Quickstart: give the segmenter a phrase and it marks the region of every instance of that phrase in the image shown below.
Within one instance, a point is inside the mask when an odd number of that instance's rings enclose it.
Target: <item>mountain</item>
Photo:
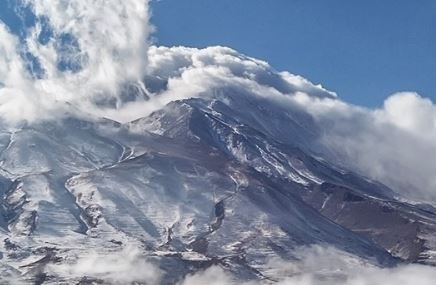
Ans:
[[[389,267],[404,263],[436,264],[436,210],[432,206],[408,202],[400,197],[395,190],[352,171],[335,161],[332,152],[318,140],[323,130],[309,114],[303,110],[266,97],[250,95],[242,88],[230,88],[223,83],[216,92],[205,92],[201,96],[171,100],[144,117],[125,123],[102,118],[65,117],[57,121],[42,121],[11,128],[3,125],[0,137],[0,154],[1,212],[0,219],[1,253],[0,266],[2,283],[47,284],[111,284],[99,270],[83,270],[76,267],[91,255],[98,261],[117,256],[127,248],[135,248],[139,256],[162,272],[162,284],[174,284],[188,274],[215,265],[225,268],[239,280],[277,280],[281,277],[271,274],[271,259],[295,260],[297,248],[318,245],[333,247],[357,257],[374,266]],[[335,97],[327,91],[308,84],[291,86],[275,73],[257,74],[256,81],[288,92],[301,87],[315,97]],[[160,92],[169,87],[171,75],[161,72],[159,77],[151,72],[144,82],[151,94],[146,100],[156,100]],[[151,284],[142,275],[128,280]],[[245,72],[234,67],[241,75]],[[167,70],[183,70],[172,67]]]

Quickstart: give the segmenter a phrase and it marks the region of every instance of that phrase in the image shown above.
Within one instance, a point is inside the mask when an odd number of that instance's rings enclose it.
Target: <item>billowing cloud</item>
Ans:
[[[235,92],[244,93],[248,96],[259,96],[276,100],[289,101],[291,95],[297,92],[305,92],[316,98],[336,98],[336,94],[325,89],[320,85],[315,85],[304,78],[287,72],[279,73],[269,66],[266,62],[243,55],[229,48],[217,46],[201,49],[182,47],[161,47],[151,46],[148,52],[148,64],[146,74],[146,86],[151,93],[151,99],[145,102],[132,102],[116,110],[107,110],[106,116],[119,121],[127,122],[148,115],[152,112],[161,108],[172,101],[196,97],[225,99]]]
[[[174,100],[195,97],[219,99],[226,103],[237,94],[244,94],[254,99],[261,98],[256,104],[263,105],[269,103],[281,106],[284,112],[298,110],[312,117],[315,123],[307,125],[308,132],[312,131],[316,133],[318,151],[322,151],[329,160],[371,178],[386,184],[399,193],[418,200],[436,200],[436,162],[432,157],[436,152],[436,105],[430,100],[411,92],[398,93],[388,97],[381,108],[369,109],[352,105],[340,100],[335,94],[296,75],[285,72],[277,72],[266,63],[240,54],[233,50],[223,47],[211,47],[204,49],[151,47],[148,54],[147,87],[156,94],[149,102],[128,105],[126,109],[117,111],[113,118],[126,121],[147,115]],[[287,123],[283,122],[283,128],[287,128]]]
[[[371,110],[350,105],[338,100],[322,99],[315,99],[302,95],[296,97],[296,101],[312,114],[324,131],[320,139],[334,154],[331,159],[367,176],[391,186],[394,190],[408,197],[424,200],[436,201],[436,178],[433,173],[436,169],[436,161],[431,158],[436,152],[436,105],[428,99],[411,92],[404,92],[395,94],[387,98],[382,108]]]
[[[31,52],[41,63],[46,72],[47,83],[57,86],[66,87],[66,93],[59,96],[69,95],[76,97],[80,95],[89,96],[89,93],[101,92],[107,95],[116,95],[121,84],[128,82],[141,82],[146,64],[147,44],[150,27],[148,23],[148,0],[132,1],[117,0],[113,1],[101,0],[91,1],[81,0],[56,2],[45,0],[34,1],[28,0],[25,2],[32,7],[35,14],[39,18],[47,19],[51,35],[50,40],[42,43],[38,39],[43,31],[42,23],[38,22],[27,39],[27,44]]]
[[[125,100],[124,96],[128,88],[137,90],[137,96],[143,99],[144,91],[142,80],[145,70],[147,57],[148,37],[152,28],[149,24],[148,0],[117,0],[113,1],[101,0],[92,1],[84,0],[65,1],[23,0],[19,4],[33,12],[36,22],[33,27],[28,27],[23,40],[19,40],[9,32],[3,24],[0,27],[0,63],[2,63],[0,93],[1,103],[0,116],[11,122],[25,120],[30,121],[62,114],[67,107],[66,103],[74,108],[68,107],[69,112],[79,109],[83,113],[99,113],[100,108],[118,108]],[[23,64],[22,53],[30,54],[34,64],[39,66],[40,73],[37,77]]]

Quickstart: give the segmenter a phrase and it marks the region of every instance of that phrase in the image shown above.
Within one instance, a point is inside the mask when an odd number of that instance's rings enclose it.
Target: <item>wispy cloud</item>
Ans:
[[[48,269],[51,274],[62,276],[68,276],[70,279],[87,277],[108,282],[115,285],[133,284],[147,282],[144,284],[153,285],[160,283],[161,275],[159,268],[147,261],[146,257],[141,254],[140,250],[132,246],[128,246],[121,251],[100,253],[98,252],[89,252],[78,257],[74,262],[50,265]]]

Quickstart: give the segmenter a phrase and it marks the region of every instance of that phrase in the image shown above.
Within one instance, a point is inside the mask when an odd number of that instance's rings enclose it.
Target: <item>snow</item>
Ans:
[[[301,89],[320,97],[333,98],[334,94],[290,74],[281,74],[276,81],[269,82],[267,76],[279,76],[264,63],[239,55],[228,49],[218,49],[222,56],[215,56],[213,48],[200,51],[174,48],[178,52],[171,61],[167,56],[152,58],[150,64],[163,80],[170,84],[182,84],[172,77],[188,72],[184,67],[192,65],[201,71],[209,65],[208,73],[216,72],[211,65],[239,58],[238,63],[220,71],[235,74],[236,80],[216,85],[217,92],[207,92],[200,98],[175,97],[147,116],[124,124],[104,119],[87,120],[73,117],[55,122],[41,122],[0,132],[0,175],[2,202],[2,217],[0,222],[1,250],[4,254],[0,264],[1,270],[26,279],[33,278],[32,267],[51,275],[51,282],[80,279],[83,269],[76,266],[83,260],[103,259],[113,256],[131,256],[124,251],[132,247],[139,253],[132,259],[134,264],[151,258],[162,267],[168,266],[171,281],[187,274],[192,265],[220,261],[244,280],[270,272],[269,261],[277,256],[288,261],[298,257],[295,248],[317,244],[327,245],[344,251],[375,265],[394,265],[397,261],[386,250],[359,231],[346,228],[324,214],[329,207],[347,209],[352,204],[339,195],[334,199],[322,192],[311,205],[306,198],[329,183],[362,196],[376,207],[396,204],[395,211],[420,225],[420,232],[414,234],[425,242],[419,261],[431,263],[436,260],[434,235],[436,231],[434,210],[391,198],[381,185],[340,168],[312,151],[318,146],[315,139],[319,130],[311,117],[276,100],[270,100],[262,91],[288,90],[288,96]],[[260,82],[252,89],[247,89],[245,83],[251,78]],[[341,213],[346,218],[357,221],[370,212],[351,216]],[[154,48],[151,52],[172,54],[173,50]],[[408,248],[401,243],[394,251],[407,252]],[[166,95],[156,92],[154,99]],[[101,277],[101,272],[92,272],[96,277]]]

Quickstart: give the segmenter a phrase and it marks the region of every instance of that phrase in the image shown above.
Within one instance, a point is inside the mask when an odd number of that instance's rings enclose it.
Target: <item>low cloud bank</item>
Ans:
[[[305,247],[296,250],[296,260],[290,261],[277,258],[271,259],[268,264],[262,266],[259,270],[265,276],[264,280],[242,281],[226,269],[218,266],[213,266],[202,271],[196,272],[185,277],[174,285],[266,285],[270,284],[285,285],[400,285],[433,285],[436,278],[436,271],[434,267],[421,265],[403,265],[393,268],[379,268],[355,256],[331,247],[317,246]],[[46,272],[53,277],[60,276],[68,281],[77,280],[117,285],[134,284],[156,285],[163,284],[169,284],[165,276],[171,276],[170,279],[179,278],[184,276],[171,275],[178,271],[170,272],[164,272],[154,263],[150,263],[146,256],[137,248],[130,246],[120,251],[110,252],[94,252],[82,253],[72,260],[72,256],[64,259],[62,263],[52,264],[46,268]],[[12,284],[27,284],[19,279],[5,278]]]
[[[92,280],[101,280],[115,285],[136,284],[140,284],[153,285],[160,284],[161,280],[161,272],[159,268],[147,261],[147,260],[136,247],[128,247],[119,252],[107,252],[105,253],[91,252],[81,256],[76,260],[69,264],[59,264],[51,265],[48,269],[49,272],[58,276],[80,279],[86,277]]]
[[[433,284],[436,277],[436,271],[434,268],[420,265],[408,265],[390,269],[383,269],[371,266],[362,261],[357,258],[331,248],[316,247],[303,249],[299,252],[300,260],[295,262],[288,262],[281,260],[274,260],[270,262],[270,271],[268,276],[279,281],[276,284],[269,281],[261,282],[248,282],[242,283],[219,267],[212,267],[203,272],[189,276],[182,282],[178,285],[200,285],[204,284],[217,285],[235,285],[239,284],[248,285],[262,285],[266,284],[289,285],[393,285],[401,284],[408,285],[429,285]]]
[[[379,285],[396,285],[400,284],[405,285],[433,285],[436,275],[434,268],[416,265],[409,265],[390,270],[386,269],[373,269],[359,268],[361,272],[335,272],[330,275],[325,272],[319,273],[309,273],[299,274],[294,277],[290,277],[276,283],[268,282],[248,282],[242,283],[224,271],[223,269],[216,267],[211,268],[201,273],[187,277],[180,285],[201,285],[205,284],[214,285],[263,285],[267,284],[288,285]]]

